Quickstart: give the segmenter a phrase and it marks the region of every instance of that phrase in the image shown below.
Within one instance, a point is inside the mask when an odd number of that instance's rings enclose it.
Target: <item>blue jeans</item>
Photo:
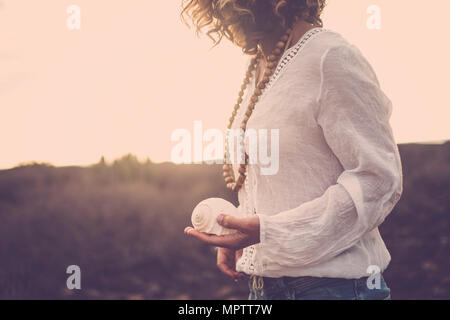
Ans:
[[[367,277],[356,279],[330,278],[306,277],[291,277],[273,278],[254,276],[250,276],[248,283],[250,291],[248,300],[390,300],[390,290],[387,286],[381,274],[379,284],[370,289],[367,283]]]

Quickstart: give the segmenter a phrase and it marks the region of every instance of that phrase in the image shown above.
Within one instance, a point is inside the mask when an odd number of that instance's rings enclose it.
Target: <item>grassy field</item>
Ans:
[[[130,154],[108,165],[102,161],[90,167],[55,167],[41,164],[27,165],[0,172],[0,299],[28,299],[32,298],[55,299],[245,299],[248,293],[246,283],[235,284],[216,269],[214,252],[208,247],[186,237],[183,233],[184,227],[190,224],[190,213],[197,203],[207,197],[222,197],[236,203],[236,199],[223,186],[220,166],[141,163]],[[449,223],[450,193],[450,142],[442,145],[400,145],[404,174],[404,193],[399,203],[380,229],[392,256],[392,262],[384,275],[392,291],[393,299],[450,299]],[[66,290],[66,267],[73,264],[80,265],[82,274],[82,290]]]

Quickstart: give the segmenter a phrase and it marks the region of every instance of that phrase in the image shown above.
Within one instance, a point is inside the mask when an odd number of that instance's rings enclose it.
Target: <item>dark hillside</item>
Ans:
[[[191,209],[202,199],[215,196],[237,201],[223,186],[220,166],[139,163],[134,156],[128,155],[107,166],[104,162],[90,167],[54,167],[46,165],[31,165],[0,171],[0,298],[34,298],[55,299],[78,298],[163,299],[167,298],[182,299],[247,298],[246,283],[235,285],[216,269],[214,254],[210,248],[186,238],[183,234],[184,227],[189,224]],[[450,142],[442,145],[400,145],[404,174],[404,193],[398,205],[382,226],[381,231],[393,258],[385,276],[391,287],[393,299],[434,298],[450,298],[449,224],[450,190]],[[80,265],[82,272],[82,291],[70,291],[66,290],[66,267],[73,264]]]

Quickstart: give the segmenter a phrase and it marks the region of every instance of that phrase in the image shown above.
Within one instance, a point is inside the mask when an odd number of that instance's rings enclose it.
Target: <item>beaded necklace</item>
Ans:
[[[245,152],[245,142],[244,137],[247,126],[247,123],[264,89],[273,75],[279,60],[289,46],[292,39],[293,32],[292,28],[288,28],[285,33],[277,43],[275,48],[267,58],[267,66],[261,81],[257,84],[252,95],[240,127],[241,131],[241,136],[240,143],[241,153],[245,156],[238,170],[239,174],[237,181],[234,176],[232,166],[228,160],[230,157],[228,138],[228,133],[226,136],[224,157],[223,174],[224,179],[228,188],[237,193],[241,188],[246,178],[246,168],[248,163],[249,157]],[[251,60],[238,96],[237,102],[228,123],[227,129],[230,130],[243,100],[244,93],[260,60],[263,56],[260,49],[257,54]]]

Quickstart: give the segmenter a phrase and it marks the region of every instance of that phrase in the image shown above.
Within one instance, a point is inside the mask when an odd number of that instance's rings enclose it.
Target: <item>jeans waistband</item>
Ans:
[[[312,277],[308,276],[296,277],[286,277],[276,278],[264,277],[252,275],[249,279],[249,285],[252,290],[259,290],[270,289],[271,291],[275,291],[282,290],[289,287],[295,287],[299,289],[306,290],[313,288],[318,287],[341,283],[351,281],[355,281],[358,283],[366,283],[368,277],[364,277],[359,279],[329,278],[323,277]]]

